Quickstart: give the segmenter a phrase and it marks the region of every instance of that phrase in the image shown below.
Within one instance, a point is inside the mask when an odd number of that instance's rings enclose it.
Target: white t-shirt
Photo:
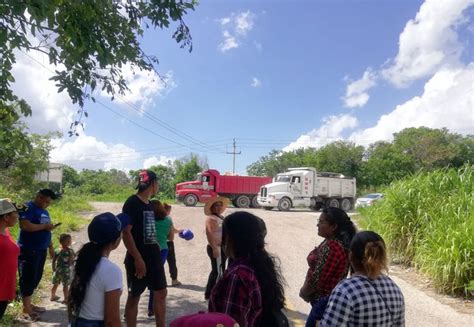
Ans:
[[[104,320],[104,305],[105,293],[111,291],[119,289],[122,290],[122,272],[118,266],[105,257],[102,257],[94,272],[88,285],[85,296],[80,309],[79,317],[91,320]]]

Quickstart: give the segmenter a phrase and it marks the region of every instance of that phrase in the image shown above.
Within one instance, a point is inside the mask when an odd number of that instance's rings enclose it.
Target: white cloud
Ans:
[[[253,77],[252,79],[251,86],[255,88],[260,87],[262,84],[260,80],[256,77]]]
[[[235,23],[235,30],[237,34],[245,36],[247,33],[253,29],[255,15],[251,12],[248,10],[249,11],[239,13],[236,15],[234,19]]]
[[[221,24],[222,25],[226,25],[230,23],[231,22],[231,18],[229,17],[226,17],[222,18],[218,20]]]
[[[397,106],[391,113],[381,116],[376,125],[367,129],[354,132],[349,139],[357,143],[366,145],[379,140],[392,140],[392,134],[409,127],[419,127],[423,126],[431,128],[447,128],[451,131],[463,134],[474,134],[474,63],[472,63],[463,68],[451,69],[443,69],[437,72],[425,85],[423,94],[412,98],[404,103]]]
[[[458,65],[463,48],[458,40],[456,29],[465,19],[462,14],[465,9],[474,3],[471,1],[452,1],[426,0],[421,6],[419,11],[414,19],[408,21],[399,39],[399,50],[397,55],[387,68],[383,69],[382,73],[384,77],[398,87],[403,87],[418,79],[430,76],[442,67],[452,67]]]
[[[245,12],[233,13],[228,17],[224,17],[216,20],[218,21],[223,29],[223,41],[218,45],[218,49],[223,53],[228,51],[232,49],[238,48],[246,37],[248,33],[252,30],[254,26],[254,22],[256,15],[248,10]]]
[[[59,93],[54,81],[49,80],[56,68],[55,66],[49,64],[49,59],[47,55],[36,51],[25,52],[15,52],[17,60],[12,69],[12,73],[16,81],[12,84],[12,88],[15,94],[29,103],[32,109],[32,116],[24,119],[28,126],[30,132],[42,134],[53,131],[60,131],[64,133],[68,131],[76,110],[69,97],[66,92]]]
[[[146,169],[152,166],[159,165],[166,166],[170,166],[176,159],[175,157],[161,156],[159,157],[153,156],[144,160],[143,168]]]
[[[342,132],[348,129],[354,129],[358,124],[357,118],[349,114],[343,114],[341,115],[335,115],[327,117],[322,120],[322,125],[318,129],[314,129],[308,133],[300,136],[296,141],[291,143],[282,150],[284,151],[291,151],[300,148],[312,147],[317,148],[337,140],[343,139]]]
[[[134,149],[123,144],[107,144],[99,140],[92,136],[88,136],[81,132],[79,137],[68,139],[57,139],[52,142],[55,148],[51,151],[50,158],[51,162],[63,163],[67,164],[77,169],[110,169],[114,168],[124,170],[140,168],[139,163],[142,155]]]
[[[260,43],[256,41],[254,41],[254,44],[257,50],[262,51],[263,49],[263,45]]]
[[[132,68],[132,66],[128,64],[122,66],[122,72],[124,79],[125,79],[129,89],[124,95],[120,95],[118,98],[137,106],[144,110],[154,103],[155,96],[164,96],[174,89],[177,85],[174,79],[172,71],[169,71],[160,77],[155,71],[148,71]],[[104,97],[108,97],[110,96],[105,90],[101,90],[100,95]],[[118,93],[118,88],[115,89]]]
[[[347,85],[346,94],[343,99],[345,106],[350,108],[355,107],[362,107],[367,103],[369,99],[369,95],[367,91],[376,85],[376,75],[371,68],[368,68],[360,79],[353,81]]]
[[[221,52],[225,52],[234,48],[238,48],[239,46],[239,44],[234,36],[233,36],[226,30],[224,30],[223,33],[224,40],[220,43],[218,47]]]

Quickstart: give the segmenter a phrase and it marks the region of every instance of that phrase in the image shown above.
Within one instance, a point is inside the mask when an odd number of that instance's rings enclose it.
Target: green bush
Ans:
[[[474,170],[472,166],[466,165],[459,169],[441,169],[430,173],[420,172],[409,178],[391,184],[385,191],[385,198],[372,207],[361,208],[360,212],[364,217],[362,221],[364,228],[376,231],[382,235],[387,243],[394,259],[402,263],[413,266],[432,278],[435,287],[439,290],[447,293],[468,295],[466,289],[474,275]]]

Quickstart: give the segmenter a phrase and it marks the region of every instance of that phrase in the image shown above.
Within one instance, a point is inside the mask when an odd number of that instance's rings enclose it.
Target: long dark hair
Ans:
[[[95,270],[101,259],[103,250],[108,245],[116,241],[115,240],[107,244],[99,244],[91,242],[85,243],[78,253],[75,263],[73,280],[72,280],[68,298],[68,305],[70,313],[76,316],[79,314],[81,305],[85,297],[87,286],[89,283]]]
[[[328,223],[332,225],[337,225],[337,229],[335,231],[335,237],[337,240],[341,241],[345,249],[349,250],[351,242],[353,238],[357,231],[355,226],[346,212],[341,209],[333,207],[322,209],[322,213],[326,215]]]
[[[274,326],[272,311],[283,308],[285,299],[284,292],[284,287],[285,281],[281,274],[280,263],[279,259],[269,254],[265,249],[265,237],[267,232],[265,222],[260,218],[250,213],[242,211],[238,211],[229,215],[224,219],[223,226],[223,244],[228,244],[231,248],[232,253],[235,258],[248,258],[249,262],[255,273],[261,289],[263,310],[260,326]]]

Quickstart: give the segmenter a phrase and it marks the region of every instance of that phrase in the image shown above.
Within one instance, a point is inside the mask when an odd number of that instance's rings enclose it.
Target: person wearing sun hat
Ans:
[[[8,199],[0,199],[0,259],[2,271],[0,275],[0,321],[2,318],[9,302],[15,299],[16,295],[16,275],[18,264],[18,256],[20,252],[20,248],[12,238],[9,231],[9,228],[15,226],[18,221],[19,216],[18,209],[15,204]]]
[[[78,254],[74,269],[74,274],[68,299],[68,308],[69,318],[72,327],[109,326],[121,326],[120,309],[120,298],[123,286],[121,268],[108,259],[110,253],[117,248],[120,243],[122,232],[129,224],[130,219],[128,215],[122,213],[117,215],[107,212],[95,216],[88,227],[89,242],[83,245]]]
[[[211,262],[211,271],[209,275],[207,285],[205,291],[205,299],[208,300],[212,290],[218,278],[224,270],[226,258],[224,252],[221,248],[222,238],[222,225],[224,218],[223,213],[229,204],[229,199],[225,197],[217,197],[208,200],[204,207],[204,212],[207,217],[205,225],[206,235],[208,242],[206,250]]]

